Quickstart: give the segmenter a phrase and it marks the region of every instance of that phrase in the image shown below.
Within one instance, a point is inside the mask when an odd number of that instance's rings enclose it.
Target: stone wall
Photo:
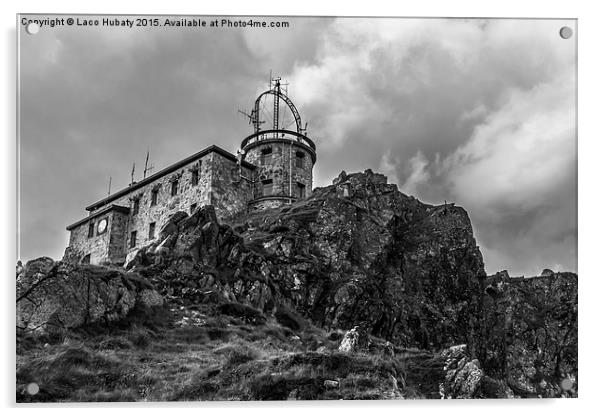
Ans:
[[[199,206],[210,204],[211,191],[212,162],[214,153],[210,153],[200,159],[192,162],[175,171],[165,175],[150,183],[125,195],[112,203],[130,208],[129,222],[124,245],[126,254],[135,249],[148,244],[158,238],[158,233],[161,227],[171,215],[178,211],[190,213],[193,205]],[[193,185],[192,180],[193,172],[196,168],[199,172],[198,183]],[[172,196],[172,184],[177,180],[177,194]],[[149,233],[151,223],[155,223],[155,232],[153,237]],[[153,191],[157,191],[156,204],[151,204]],[[134,204],[138,198],[138,214],[134,213]],[[137,233],[135,243],[131,240],[133,231]]]
[[[123,235],[127,221],[127,215],[113,210],[109,210],[101,215],[94,217],[87,221],[83,222],[71,230],[69,247],[72,256],[76,256],[77,260],[82,261],[85,256],[89,255],[89,263],[94,264],[99,264],[118,261],[125,257],[123,241],[118,241],[118,236]],[[106,218],[108,223],[106,231],[100,234],[98,232],[98,223]],[[94,227],[94,231],[93,236],[89,237],[89,227],[91,222]]]
[[[256,198],[264,197],[263,186],[264,181],[268,180],[272,180],[270,194],[276,196],[291,196],[296,199],[299,196],[298,191],[298,184],[303,184],[305,187],[305,197],[309,196],[312,189],[313,173],[313,163],[310,154],[302,147],[298,145],[293,141],[283,139],[280,141],[267,143],[250,148],[245,157],[246,161],[257,166],[256,175],[256,184],[254,192]],[[262,164],[262,152],[270,147],[272,151],[270,156],[265,157],[265,163]],[[296,155],[298,152],[303,155],[302,160],[302,166],[297,167]],[[289,177],[289,173],[292,167],[292,182]]]
[[[213,170],[211,184],[211,203],[215,208],[217,216],[220,220],[225,220],[233,218],[242,213],[246,213],[248,203],[254,196],[253,179],[254,172],[250,169],[244,167],[240,168],[237,163],[214,152],[212,162]]]
[[[138,248],[147,245],[157,239],[162,226],[175,212],[182,211],[190,214],[193,209],[210,204],[214,205],[219,219],[235,217],[238,213],[247,211],[247,205],[253,195],[253,187],[250,181],[253,177],[253,171],[247,167],[242,167],[242,176],[250,180],[242,179],[237,163],[216,152],[210,152],[202,157],[139,188],[133,190],[114,200],[111,204],[129,208],[129,214],[110,215],[110,224],[105,234],[88,240],[87,236],[89,220],[72,230],[70,241],[70,249],[77,252],[79,257],[91,252],[91,261],[96,264],[104,262],[122,263],[128,254]],[[198,184],[193,184],[193,173],[198,170]],[[102,206],[90,213],[91,217],[107,207]],[[177,193],[172,195],[172,184],[177,180]],[[156,203],[152,203],[153,191],[157,192]],[[150,228],[154,222],[154,235],[150,236]],[[138,213],[133,207],[138,200]],[[135,243],[131,240],[134,231],[136,235]],[[93,220],[98,221],[105,216]]]
[[[129,213],[114,212],[112,217],[111,226],[109,232],[110,233],[108,251],[108,261],[112,263],[121,263],[125,261],[126,253],[126,248],[125,243],[127,235],[128,227]]]

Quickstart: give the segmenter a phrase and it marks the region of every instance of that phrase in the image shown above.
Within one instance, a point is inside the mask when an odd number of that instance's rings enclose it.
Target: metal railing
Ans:
[[[261,141],[276,140],[287,140],[297,142],[311,149],[315,156],[316,147],[313,141],[306,136],[300,133],[288,130],[263,130],[246,137],[241,143],[241,148],[245,150],[248,146]]]

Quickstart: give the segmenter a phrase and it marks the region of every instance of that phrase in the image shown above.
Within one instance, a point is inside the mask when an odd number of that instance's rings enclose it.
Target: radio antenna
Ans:
[[[148,165],[149,160],[150,148],[147,148],[147,151],[145,163],[145,167],[143,173],[143,179],[145,179],[147,175],[147,172],[152,170],[155,167],[152,165]]]

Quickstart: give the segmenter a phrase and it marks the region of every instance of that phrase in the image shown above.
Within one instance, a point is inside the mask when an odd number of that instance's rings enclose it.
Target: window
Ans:
[[[155,233],[156,223],[154,222],[149,224],[149,239],[154,239],[155,237]]]
[[[302,152],[298,151],[295,155],[295,166],[298,168],[303,168],[304,166],[304,160],[305,154]]]
[[[151,193],[151,206],[153,206],[157,205],[158,194],[159,190],[157,189],[153,189]]]
[[[305,198],[306,194],[306,189],[305,185],[301,183],[297,183],[297,196],[300,200],[301,199]]]
[[[268,196],[272,195],[273,189],[273,182],[270,178],[269,180],[266,180],[262,181],[262,196]]]
[[[94,235],[94,223],[92,222],[89,223],[88,234],[88,238],[92,238]]]
[[[91,254],[86,254],[81,260],[80,262],[83,264],[90,264]]]
[[[261,165],[265,165],[266,163],[271,161],[272,149],[271,147],[267,147],[263,149],[262,149],[261,153],[260,162]]]
[[[191,182],[192,186],[197,186],[199,181],[199,173],[198,169],[193,169],[192,172]]]
[[[132,231],[130,235],[130,242],[129,247],[132,248],[136,247],[136,243],[137,233],[136,231]]]
[[[178,180],[173,180],[171,184],[171,196],[173,196],[177,195],[178,191]]]
[[[139,213],[140,203],[140,198],[135,198],[133,202],[133,215],[137,215]]]
[[[195,209],[196,211],[197,205],[196,203],[195,203],[191,205],[190,210],[191,214],[194,213]]]

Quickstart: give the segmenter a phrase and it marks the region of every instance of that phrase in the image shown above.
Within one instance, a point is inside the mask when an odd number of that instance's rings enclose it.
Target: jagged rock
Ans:
[[[161,239],[170,250],[160,256],[146,251],[149,261],[137,263],[135,270],[147,278],[163,293],[193,302],[241,302],[271,315],[281,305],[286,305],[318,325],[329,329],[362,327],[371,337],[386,339],[397,346],[432,351],[466,343],[466,360],[455,376],[463,389],[450,388],[453,397],[479,394],[472,389],[485,374],[498,381],[487,384],[490,390],[507,397],[506,387],[510,385],[515,395],[554,395],[561,377],[572,379],[576,377],[576,282],[561,273],[534,279],[511,278],[506,270],[487,278],[468,214],[455,204],[428,205],[402,193],[382,175],[368,170],[362,173],[342,174],[330,186],[315,189],[308,198],[280,208],[240,215],[234,224],[219,224],[212,206],[201,207],[191,217],[181,212],[164,227]],[[541,365],[533,345],[550,344]],[[368,348],[391,354],[392,347],[373,344]],[[558,284],[533,283],[538,279],[550,279]],[[354,349],[352,337],[344,348]],[[545,335],[544,326],[551,335]]]
[[[356,352],[368,349],[369,344],[369,340],[367,334],[362,330],[358,327],[355,327],[347,332],[346,332],[339,346],[339,351],[346,352]]]
[[[572,273],[555,273],[551,275],[528,278],[511,278],[499,286],[497,296],[484,296],[481,316],[482,328],[476,347],[477,356],[487,374],[495,379],[506,380],[515,395],[523,397],[574,397],[577,392],[562,390],[562,384],[565,379],[577,377],[577,323],[578,305],[577,276]],[[495,276],[491,276],[484,284],[495,281]]]
[[[445,373],[445,380],[441,388],[442,398],[472,398],[475,394],[480,386],[484,373],[480,366],[479,361],[475,359],[471,360],[468,354],[466,345],[457,345],[444,350],[441,355],[445,363],[444,369]]]
[[[17,284],[17,331],[34,331],[38,333],[52,334],[61,333],[67,329],[76,328],[89,323],[105,323],[123,319],[136,307],[143,309],[163,306],[163,299],[146,280],[135,274],[125,272],[100,266],[78,265],[54,261],[48,258],[41,258],[28,262]]]
[[[154,282],[163,291],[179,296],[184,288],[209,273],[216,277],[210,296],[190,290],[185,293],[194,301],[223,301],[235,299],[268,312],[278,305],[289,305],[318,325],[334,328],[352,328],[360,323],[368,333],[403,346],[427,349],[471,342],[471,337],[477,332],[479,300],[482,295],[480,279],[485,277],[481,254],[474,239],[469,218],[462,208],[448,204],[444,206],[427,205],[398,191],[396,185],[388,184],[385,176],[368,170],[362,173],[341,174],[334,185],[316,189],[308,198],[278,209],[251,213],[237,217],[235,225],[219,224],[211,206],[202,207],[190,217],[179,213],[163,230],[161,239],[172,238],[173,247],[160,264],[136,266],[136,270]],[[188,265],[184,270],[181,266],[183,260]]]

